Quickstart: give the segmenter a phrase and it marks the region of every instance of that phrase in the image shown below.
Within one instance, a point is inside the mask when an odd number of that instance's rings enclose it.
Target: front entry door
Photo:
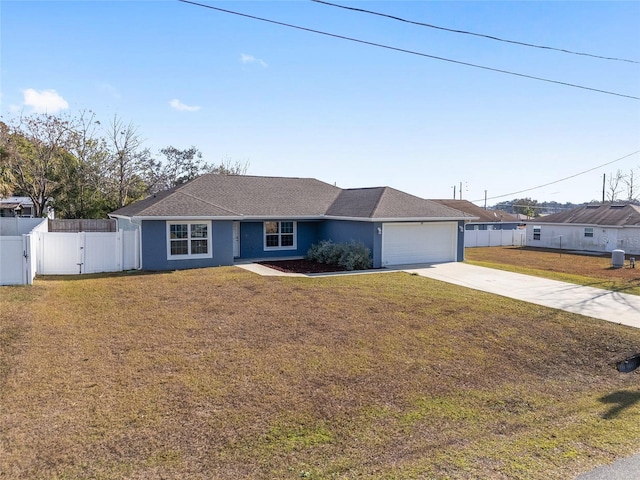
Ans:
[[[234,220],[233,225],[233,254],[234,258],[236,258],[240,257],[240,222]]]

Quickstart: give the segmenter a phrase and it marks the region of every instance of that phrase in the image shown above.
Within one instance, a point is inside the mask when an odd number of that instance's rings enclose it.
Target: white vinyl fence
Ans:
[[[27,267],[24,256],[24,245],[25,239],[21,236],[12,236],[10,237],[0,237],[0,285],[15,285],[29,283],[25,281]]]
[[[116,232],[40,233],[37,273],[45,275],[52,274],[82,274],[106,272],[114,272],[139,268],[139,240],[137,231],[120,231]]]
[[[0,222],[0,285],[15,285],[32,284],[36,273],[37,249],[39,238],[39,231],[46,231],[46,222],[41,219],[25,219],[13,218],[3,218]]]
[[[471,247],[510,246],[526,246],[526,231],[522,229],[514,229],[512,230],[465,230],[465,238],[464,236],[465,247]]]

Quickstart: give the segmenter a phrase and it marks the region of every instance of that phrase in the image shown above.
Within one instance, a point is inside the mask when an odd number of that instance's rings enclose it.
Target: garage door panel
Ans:
[[[382,265],[398,265],[416,263],[430,263],[452,261],[456,260],[457,225],[453,222],[435,222],[431,223],[401,223],[395,224],[391,223],[383,225]]]

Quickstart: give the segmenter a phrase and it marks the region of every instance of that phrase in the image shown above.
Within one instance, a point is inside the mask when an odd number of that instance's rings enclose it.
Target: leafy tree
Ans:
[[[182,150],[169,146],[160,150],[160,154],[164,156],[164,161],[153,161],[150,166],[149,185],[151,193],[162,190],[169,189],[187,182],[195,178],[208,170],[211,167],[203,161],[201,152],[195,146]]]
[[[160,154],[164,156],[164,160],[151,162],[148,178],[150,193],[175,187],[206,173],[222,175],[245,175],[248,168],[248,162],[233,161],[225,158],[218,164],[210,164],[205,162],[200,151],[195,146],[182,150],[170,146],[160,150]]]
[[[106,129],[106,138],[108,154],[107,161],[107,182],[113,201],[114,209],[122,207],[144,196],[146,192],[144,177],[150,161],[150,151],[141,149],[142,141],[136,128],[132,123],[126,124],[115,115],[113,120]]]
[[[535,217],[537,213],[535,206],[537,206],[538,202],[529,198],[524,198],[522,199],[517,199],[513,200],[512,205],[513,210],[515,213],[522,214],[526,215],[530,217]]]
[[[230,158],[225,158],[217,165],[211,165],[207,168],[205,173],[209,173],[223,175],[246,175],[249,166],[249,162],[247,161],[242,162],[237,160],[233,162]]]
[[[82,111],[75,122],[76,128],[72,131],[69,146],[69,153],[75,158],[74,167],[70,171],[67,179],[68,185],[64,192],[53,199],[55,209],[58,215],[67,218],[104,218],[110,210],[105,180],[107,176],[107,164],[108,152],[106,146],[106,140],[101,136],[99,131],[100,123],[92,111]]]
[[[11,195],[13,183],[12,182],[11,169],[9,168],[10,148],[9,142],[10,138],[9,127],[4,122],[0,122],[0,197],[6,197]]]
[[[148,149],[143,149],[137,127],[116,116],[104,128],[92,111],[83,111],[76,117],[60,117],[46,114],[21,117],[8,125],[0,122],[0,197],[12,194],[29,196],[34,202],[36,215],[43,215],[51,204],[60,218],[102,218],[112,211],[155,192],[177,186],[205,173],[232,175],[245,175],[249,163],[224,159],[218,164],[208,164],[203,160],[201,152],[195,146],[182,150],[169,146],[159,151],[165,159],[155,160]]]
[[[69,175],[69,169],[73,168],[74,159],[67,151],[70,139],[70,134],[74,126],[72,119],[43,114],[22,117],[9,126],[2,139],[2,174],[5,179],[4,183],[11,185],[13,193],[30,197],[34,204],[34,216],[45,216],[47,207],[52,198],[63,192],[69,186],[65,181]]]

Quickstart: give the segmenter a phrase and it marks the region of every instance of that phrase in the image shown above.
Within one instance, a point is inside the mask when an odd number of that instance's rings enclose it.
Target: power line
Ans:
[[[610,57],[581,52],[574,51],[553,47],[528,43],[506,39],[494,36],[467,31],[448,28],[426,23],[409,20],[400,17],[359,8],[345,6],[336,4],[321,0],[311,0],[313,2],[339,8],[383,17],[406,23],[461,34],[475,36],[497,41],[535,48],[556,51],[564,53],[607,60],[624,62],[640,64],[640,61],[622,58]]]
[[[516,195],[534,190],[545,187],[565,181],[590,172],[614,163],[625,159],[636,154],[640,153],[640,149],[624,156],[608,162],[589,169],[564,178],[558,180],[534,187],[519,191],[497,196],[489,197],[485,199],[474,200],[471,202],[480,202],[486,200],[491,200]]]
[[[515,72],[464,62],[419,52],[363,40],[336,34],[321,31],[277,21],[212,6],[203,4],[188,0],[177,0],[180,2],[248,18],[278,25],[331,37],[391,50],[461,65],[529,79],[571,87],[636,100],[640,100],[640,97],[633,96],[584,86]]]

